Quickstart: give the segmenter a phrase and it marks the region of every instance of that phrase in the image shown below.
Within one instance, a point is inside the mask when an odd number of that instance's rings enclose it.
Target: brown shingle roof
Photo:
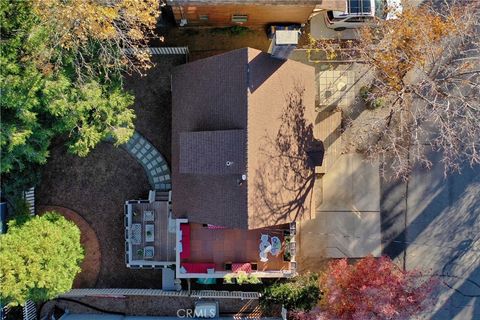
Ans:
[[[313,182],[313,171],[307,164],[306,148],[313,137],[311,124],[314,120],[314,68],[297,62],[274,59],[270,55],[254,49],[244,48],[177,67],[172,77],[173,122],[172,127],[172,182],[173,212],[176,217],[186,217],[193,222],[214,224],[237,228],[257,228],[289,222],[301,216],[309,209],[307,205],[308,195]],[[239,184],[244,163],[247,181]],[[231,175],[224,164],[228,161],[234,162]]]
[[[219,175],[245,174],[246,166],[246,144],[245,146],[246,137],[245,130],[218,130],[216,131],[181,132],[180,137],[179,172],[182,174],[200,174]]]

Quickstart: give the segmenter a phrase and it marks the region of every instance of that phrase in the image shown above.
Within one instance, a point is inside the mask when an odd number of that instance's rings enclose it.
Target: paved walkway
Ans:
[[[327,27],[325,20],[325,16],[324,12],[320,12],[314,16],[310,21],[310,30],[311,34],[314,38],[318,40],[327,39],[358,39],[358,34],[355,29],[348,29],[341,31],[336,31]]]
[[[171,179],[169,167],[165,159],[152,144],[136,131],[132,137],[127,143],[122,146],[127,152],[137,159],[144,169],[146,173],[152,189],[159,191],[166,191],[171,190]]]

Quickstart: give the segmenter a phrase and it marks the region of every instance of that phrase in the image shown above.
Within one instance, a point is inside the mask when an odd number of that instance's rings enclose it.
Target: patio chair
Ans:
[[[269,235],[265,234],[262,234],[261,237],[261,241],[264,242],[268,242],[269,238]]]
[[[141,233],[142,229],[142,225],[138,223],[134,223],[131,227],[131,243],[137,245],[141,243],[142,239]]]
[[[259,257],[260,255],[260,261],[263,262],[267,262],[268,260],[267,253],[265,252],[260,252]]]
[[[155,251],[153,246],[145,246],[143,250],[144,259],[152,259],[154,257]]]
[[[272,247],[271,252],[271,254],[276,256],[277,255],[280,253],[281,249],[281,240],[277,237],[275,236],[271,238]]]

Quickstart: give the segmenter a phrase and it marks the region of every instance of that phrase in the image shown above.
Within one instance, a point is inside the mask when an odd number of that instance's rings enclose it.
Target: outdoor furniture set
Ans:
[[[155,215],[153,211],[143,211],[142,222],[140,223],[133,223],[131,227],[131,244],[136,245],[143,246],[143,249],[138,249],[137,253],[141,255],[143,254],[143,259],[152,259],[155,253],[155,249],[153,245],[146,245],[149,243],[153,243],[155,239],[155,227],[153,223],[155,220]],[[143,236],[141,235],[143,230]],[[133,214],[136,215],[136,213]]]
[[[271,236],[263,233],[261,236],[259,248],[260,261],[264,262],[268,262],[268,254],[275,256],[281,253],[282,245],[280,238],[276,236]],[[189,259],[191,255],[191,226],[187,223],[182,223],[180,226],[179,239],[177,250],[179,251],[180,259]],[[181,262],[180,269],[180,273],[215,273],[215,263],[205,262],[188,262]],[[253,262],[226,262],[223,268],[227,271],[238,272],[245,272],[249,273],[253,271],[257,270],[257,263]]]
[[[276,256],[280,253],[281,249],[281,240],[276,236],[274,236],[270,237],[270,236],[266,234],[262,234],[261,236],[259,248],[259,253],[260,261],[263,262],[267,262],[268,260],[268,253],[269,253],[274,256]]]
[[[188,259],[191,253],[191,249],[190,234],[191,234],[190,225],[186,223],[180,224],[180,232],[179,236],[180,240],[178,248],[181,259]],[[180,273],[215,273],[215,263],[191,262],[182,262],[180,268]]]

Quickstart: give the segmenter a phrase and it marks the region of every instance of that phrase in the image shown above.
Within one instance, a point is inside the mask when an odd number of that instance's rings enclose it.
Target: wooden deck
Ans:
[[[142,242],[138,245],[132,245],[132,256],[133,260],[143,260],[143,254],[138,256],[137,250],[142,249],[146,246],[153,246],[155,253],[153,258],[148,260],[166,262],[175,261],[175,241],[176,237],[175,233],[168,232],[168,202],[164,201],[158,201],[151,203],[141,203],[133,204],[133,208],[132,223],[138,223],[142,224]],[[154,224],[154,242],[145,242],[145,226],[148,224]],[[153,222],[146,222],[143,218],[143,213],[146,211],[153,211],[155,216]]]
[[[285,246],[284,239],[284,229],[276,228],[250,230],[232,229],[221,229],[215,230],[209,229],[201,224],[191,223],[191,255],[189,259],[182,259],[183,262],[212,262],[216,264],[216,271],[225,270],[224,266],[225,262],[238,263],[256,262],[259,271],[282,270],[289,270],[290,266],[289,262],[283,260],[283,255]],[[279,237],[282,242],[282,251],[276,256],[268,254],[268,262],[260,262],[259,253],[260,238],[262,234],[266,234]]]

